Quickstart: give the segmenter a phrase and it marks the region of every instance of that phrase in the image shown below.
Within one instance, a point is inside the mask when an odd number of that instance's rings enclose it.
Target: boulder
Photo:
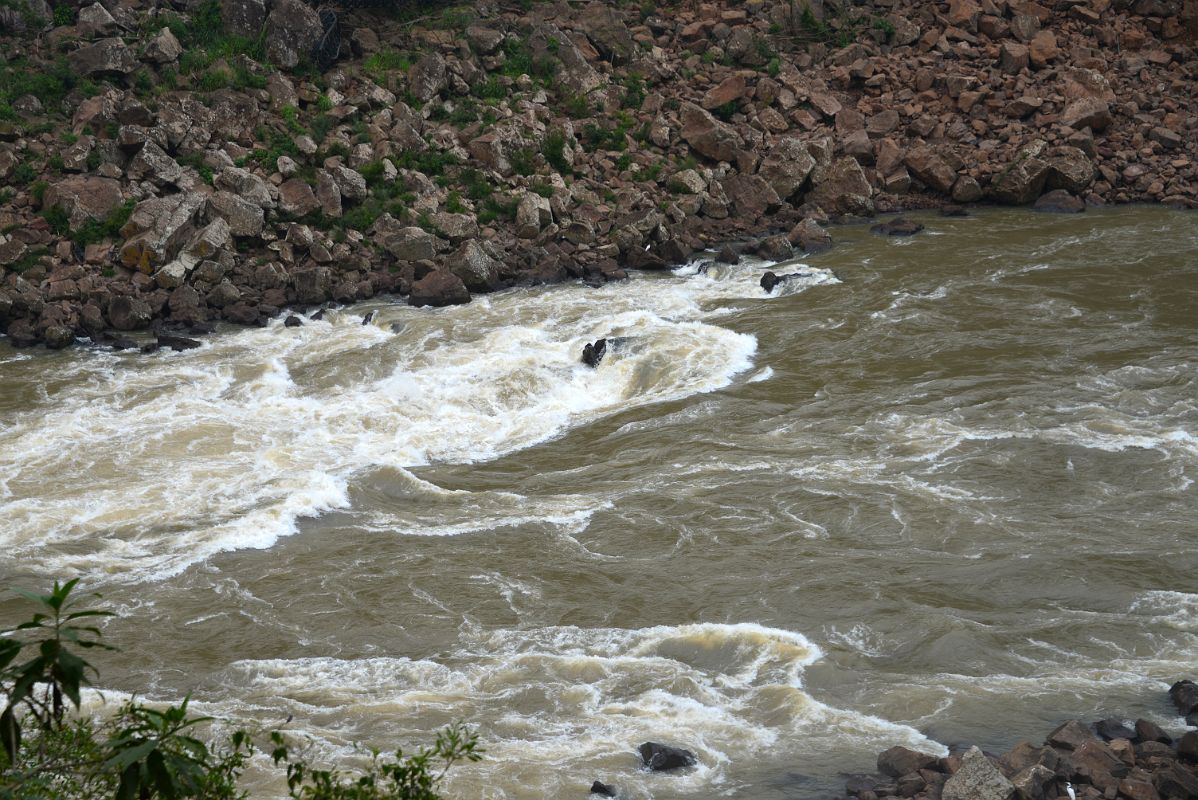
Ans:
[[[638,748],[644,765],[652,771],[663,771],[676,769],[693,765],[697,763],[697,757],[690,751],[653,742],[646,742]]]
[[[355,170],[340,164],[332,164],[325,169],[331,177],[343,200],[357,202],[365,199],[368,195],[368,187],[364,176]]]
[[[227,221],[230,230],[235,237],[256,237],[261,235],[265,226],[265,216],[262,207],[245,199],[241,196],[228,191],[218,191],[209,200],[212,213]]]
[[[144,200],[137,204],[120,234],[127,238],[119,254],[124,265],[148,273],[173,259],[183,245],[190,240],[195,231],[195,227],[207,199],[201,194],[187,192]]]
[[[717,161],[735,162],[742,146],[743,142],[739,134],[730,126],[716,120],[712,115],[695,104],[687,102],[683,104],[681,111],[682,128],[679,134],[694,151],[707,158]]]
[[[1178,754],[1181,759],[1193,763],[1198,762],[1198,731],[1189,731],[1183,735],[1178,742],[1177,749]]]
[[[1051,796],[1049,792],[1056,780],[1056,773],[1042,765],[1035,764],[1017,773],[1010,779],[1018,794],[1019,800],[1046,800]]]
[[[221,18],[225,32],[247,38],[255,38],[260,34],[267,15],[267,5],[265,0],[221,0]]]
[[[1084,151],[1074,146],[1060,146],[1046,152],[1044,159],[1048,166],[1045,189],[1050,190],[1061,189],[1073,193],[1080,193],[1090,186],[1095,177],[1096,169]]]
[[[134,54],[122,40],[114,37],[100,40],[92,44],[79,48],[68,55],[68,62],[73,72],[81,75],[90,76],[114,73],[128,74],[137,69],[138,62]]]
[[[1198,708],[1198,685],[1189,679],[1176,682],[1170,688],[1168,693],[1170,699],[1178,711],[1179,716],[1186,716]]]
[[[245,169],[233,166],[227,166],[216,176],[215,184],[218,189],[222,189],[236,195],[244,201],[258,206],[264,209],[271,209],[275,205],[269,185],[266,181]]]
[[[945,194],[950,193],[957,179],[957,173],[948,162],[929,147],[918,147],[912,149],[907,155],[903,162],[912,176],[923,183],[930,189]]]
[[[1103,131],[1110,125],[1112,118],[1108,103],[1100,98],[1091,96],[1083,96],[1069,103],[1062,112],[1059,119],[1060,123],[1077,131],[1087,127],[1094,131]]]
[[[320,209],[320,204],[309,184],[297,177],[286,181],[279,186],[279,208],[284,214],[294,217],[303,217]]]
[[[140,298],[119,295],[112,298],[108,304],[107,315],[109,322],[113,328],[119,331],[131,331],[147,327],[154,315],[148,303]]]
[[[316,9],[299,0],[279,0],[271,11],[266,22],[265,47],[266,55],[274,65],[290,69],[296,67],[313,53],[323,34],[323,27]]]
[[[400,261],[416,261],[433,258],[437,253],[436,237],[419,227],[405,226],[387,213],[377,220],[370,230],[370,234],[376,242],[382,245],[386,251]]]
[[[759,282],[763,290],[768,294],[772,294],[774,288],[790,281],[805,278],[812,277],[815,273],[808,271],[801,271],[779,275],[771,271],[767,271],[762,277]],[[878,760],[881,761],[881,755]]]
[[[144,58],[151,62],[162,65],[175,62],[183,52],[182,46],[169,28],[164,27],[147,43],[144,53]]]
[[[47,189],[43,199],[44,208],[60,208],[66,213],[72,228],[76,228],[89,220],[106,220],[123,202],[120,182],[114,179],[92,175],[78,175],[64,178],[50,185]]]
[[[778,262],[786,261],[794,257],[793,246],[785,235],[776,235],[765,238],[756,247],[756,254],[767,261]]]
[[[976,746],[971,748],[962,756],[961,766],[945,783],[942,793],[942,800],[1013,800],[1016,794],[1016,788]]]
[[[426,53],[413,65],[408,74],[408,88],[410,93],[422,102],[427,102],[440,94],[447,87],[447,66],[444,58],[436,49]]]
[[[1167,745],[1172,745],[1172,738],[1161,728],[1153,722],[1143,719],[1138,719],[1134,726],[1136,737],[1140,742],[1158,742]]]
[[[1065,750],[1073,750],[1088,742],[1097,740],[1094,734],[1083,724],[1076,720],[1069,720],[1052,731],[1046,739],[1046,744],[1055,748]]]
[[[1123,721],[1115,718],[1109,718],[1098,721],[1094,725],[1094,730],[1102,740],[1109,741],[1117,739],[1124,739],[1131,740],[1136,738],[1136,732]]]
[[[1180,765],[1171,765],[1160,770],[1153,774],[1152,782],[1162,798],[1183,798],[1190,800],[1198,797],[1198,775]]]
[[[552,212],[549,200],[533,192],[526,192],[520,200],[517,206],[515,219],[517,236],[526,239],[536,238],[543,228],[552,222]]]
[[[1026,146],[1019,151],[1012,162],[993,181],[991,187],[991,195],[996,202],[1015,205],[1024,205],[1034,202],[1043,191],[1047,178],[1049,167],[1046,161],[1041,157],[1048,146],[1042,141],[1036,141]]]
[[[895,778],[924,769],[934,769],[938,761],[937,757],[901,746],[894,746],[879,754],[877,761],[877,769],[881,773]]]
[[[147,141],[129,163],[126,173],[130,179],[148,181],[160,189],[169,186],[177,186],[184,174],[183,168],[157,144],[152,141]]]
[[[596,368],[605,356],[607,349],[607,338],[601,338],[592,343],[588,343],[584,346],[581,358],[582,363],[591,368]]]
[[[617,797],[617,790],[613,787],[597,780],[592,783],[590,790],[590,794],[595,794],[607,797]]]
[[[759,166],[758,173],[770,186],[781,200],[787,201],[803,189],[816,165],[816,161],[802,142],[794,137],[783,137],[770,150]]]
[[[1103,791],[1109,788],[1117,788],[1120,779],[1128,775],[1129,767],[1113,753],[1109,745],[1093,737],[1076,747],[1066,760],[1070,777],[1077,781],[1088,783]]]
[[[607,3],[601,2],[591,2],[576,15],[576,24],[593,44],[603,58],[615,64],[625,63],[638,52],[636,43],[621,14]]]
[[[871,216],[874,211],[872,196],[872,188],[858,161],[851,157],[845,156],[834,162],[828,169],[822,179],[806,197],[807,202],[817,206],[830,214],[844,214],[862,216]]]
[[[476,218],[472,215],[463,213],[437,212],[430,215],[429,219],[435,229],[444,237],[454,244],[458,244],[465,240],[474,238],[479,235],[479,228]]]
[[[76,20],[75,27],[78,34],[84,38],[94,38],[100,36],[112,36],[117,33],[120,27],[115,18],[100,3],[96,2],[79,10]]]
[[[746,95],[747,87],[744,76],[738,74],[727,78],[717,85],[708,90],[704,95],[701,102],[702,107],[709,111],[737,102]]]
[[[461,279],[447,270],[434,269],[412,285],[407,302],[413,306],[429,306],[438,307],[470,303],[470,294]]]
[[[446,260],[446,268],[461,280],[468,290],[475,293],[480,293],[493,291],[500,286],[500,274],[503,264],[490,256],[477,240],[467,240],[452,254]]]
[[[738,216],[748,221],[773,212],[780,206],[781,200],[769,183],[759,175],[746,175],[738,173],[724,178],[720,185],[728,200],[734,207]]]
[[[168,348],[174,351],[181,351],[199,348],[203,345],[200,341],[186,337],[165,333],[160,333],[157,337],[157,343],[160,348]]]
[[[833,243],[830,233],[813,219],[807,218],[799,223],[788,233],[788,237],[792,243],[808,253],[818,253],[831,248]]]

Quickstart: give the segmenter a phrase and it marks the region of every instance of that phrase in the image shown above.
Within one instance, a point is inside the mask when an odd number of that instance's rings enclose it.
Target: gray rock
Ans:
[[[760,165],[758,173],[772,188],[782,201],[789,200],[804,188],[816,164],[815,160],[801,141],[792,137],[784,137],[773,146]]]
[[[1047,178],[1049,167],[1047,162],[1042,158],[1047,148],[1046,143],[1042,141],[1035,141],[1020,150],[1010,165],[994,179],[991,185],[991,197],[998,202],[1015,205],[1024,205],[1034,202],[1043,191]]]
[[[80,226],[90,219],[103,221],[123,202],[120,182],[114,179],[88,175],[78,175],[65,178],[50,185],[45,194],[43,201],[45,208],[60,208],[67,213],[68,219],[72,227]]]
[[[175,62],[183,52],[183,48],[169,28],[163,27],[147,44],[144,54],[144,58],[154,63],[161,64],[167,64]]]
[[[119,331],[128,331],[140,329],[146,327],[152,318],[152,312],[148,303],[139,298],[120,295],[112,298],[108,306],[107,316],[112,327]]]
[[[241,237],[255,237],[261,235],[265,225],[265,219],[262,207],[228,191],[219,191],[209,198],[209,203],[213,213],[226,220],[233,235]]]
[[[384,214],[375,222],[370,231],[371,236],[399,261],[415,261],[433,258],[437,253],[436,237],[418,227],[404,226],[388,214]]]
[[[408,74],[408,87],[411,94],[423,102],[427,102],[440,94],[447,87],[447,67],[444,57],[434,50],[426,53],[411,69]]]
[[[85,38],[93,38],[99,36],[111,36],[117,33],[119,26],[116,20],[100,3],[96,2],[81,9],[78,14],[75,27],[79,35]]]
[[[107,73],[130,74],[137,68],[138,63],[132,51],[118,38],[107,38],[76,50],[68,55],[68,62],[74,72],[89,76]]]
[[[226,32],[248,38],[254,38],[258,36],[266,19],[266,5],[265,0],[221,0],[221,18]]]
[[[275,204],[271,194],[270,188],[266,181],[243,168],[235,167],[226,167],[217,176],[215,182],[217,188],[226,190],[246,201],[265,209],[273,208]]]
[[[683,104],[681,111],[682,128],[680,134],[695,152],[715,161],[735,162],[743,144],[741,137],[732,127],[715,119],[712,115],[695,104],[687,102]]]
[[[823,178],[807,196],[806,200],[829,213],[868,216],[873,214],[872,188],[859,163],[853,158],[845,156],[834,162],[827,171]]]
[[[316,10],[299,0],[280,0],[267,17],[265,44],[267,57],[278,66],[292,69],[312,54],[323,33],[323,28]]]
[[[972,747],[963,757],[961,767],[945,784],[942,795],[942,800],[1014,800],[1016,788],[990,761],[977,747]]]
[[[447,258],[446,267],[461,280],[468,290],[479,293],[492,291],[500,285],[499,277],[503,264],[489,255],[479,243],[469,239]]]

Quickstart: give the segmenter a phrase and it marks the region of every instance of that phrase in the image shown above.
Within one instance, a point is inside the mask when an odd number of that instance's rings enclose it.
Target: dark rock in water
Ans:
[[[124,337],[106,337],[104,341],[115,350],[135,350],[140,348],[139,344],[134,340]]]
[[[635,247],[623,255],[623,267],[647,270],[666,270],[671,266],[662,258],[654,253]]]
[[[616,789],[597,780],[593,782],[589,793],[609,797],[616,797]]]
[[[160,348],[159,344],[155,342],[156,343],[149,343],[141,346],[139,351],[143,354],[151,354],[157,352]]]
[[[1083,201],[1065,190],[1059,189],[1048,192],[1034,202],[1033,210],[1048,213],[1079,213],[1085,211],[1085,205]]]
[[[362,323],[363,326],[369,325],[373,320],[375,313],[374,311],[370,311],[363,316]]]
[[[596,341],[597,342],[585,344],[582,355],[582,362],[588,366],[596,368],[602,360],[607,350],[607,338],[602,338]]]
[[[159,347],[167,347],[175,351],[182,351],[201,347],[202,343],[197,340],[181,336],[163,333],[160,333],[157,338],[157,343]]]
[[[1116,739],[1126,739],[1131,740],[1135,738],[1136,732],[1119,719],[1109,718],[1094,723],[1094,731],[1104,740],[1109,741]]]
[[[639,747],[639,752],[645,765],[652,771],[666,771],[694,765],[698,762],[696,756],[690,751],[653,742],[646,742]]]
[[[693,251],[686,243],[676,238],[672,238],[658,244],[653,248],[653,252],[663,260],[666,264],[684,264],[688,259]]]
[[[325,313],[325,309],[320,309],[314,313],[310,316],[310,320],[315,321],[319,321],[323,319]]]
[[[206,335],[214,333],[216,330],[216,324],[209,322],[194,322],[187,326],[188,333],[192,335]]]
[[[289,315],[284,322],[284,326],[289,328],[296,327],[301,327],[303,324],[301,318],[295,315]]]
[[[412,285],[408,300],[409,305],[439,307],[469,303],[471,299],[469,292],[460,278],[447,270],[434,269]]]
[[[902,218],[895,218],[895,219],[880,223],[871,227],[870,232],[888,236],[910,236],[916,234],[924,229],[924,225],[915,221]]]
[[[1198,685],[1189,679],[1175,682],[1169,689],[1169,697],[1178,711],[1180,716],[1187,716],[1198,707]]]
[[[1198,731],[1189,731],[1181,737],[1178,743],[1177,750],[1179,756],[1184,760],[1198,764]]]
[[[1167,745],[1172,745],[1172,739],[1164,730],[1154,723],[1144,719],[1138,719],[1135,724],[1135,731],[1138,741],[1143,742],[1158,742]]]
[[[767,271],[760,280],[760,284],[766,293],[771,293],[775,287],[788,281],[795,279],[807,277],[811,277],[813,273],[809,272],[800,272],[778,275],[771,271]]]
[[[932,769],[938,761],[937,757],[923,753],[901,746],[894,746],[878,755],[877,764],[878,771],[886,775],[897,778],[924,769]]]
[[[718,252],[716,259],[717,263],[728,264],[737,264],[740,259],[739,254],[729,245],[724,245]]]
[[[953,204],[946,204],[940,208],[940,214],[944,217],[965,217],[969,215],[967,209],[962,206]]]
[[[1198,727],[1198,711],[1194,711],[1187,715],[1185,719],[1187,725],[1191,727]]]

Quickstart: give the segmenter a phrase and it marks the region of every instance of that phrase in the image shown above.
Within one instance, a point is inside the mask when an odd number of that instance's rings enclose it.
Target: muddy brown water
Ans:
[[[840,792],[844,773],[871,770],[877,752],[898,743],[934,750],[964,741],[998,749],[1071,717],[1144,716],[1179,730],[1163,692],[1170,682],[1198,672],[1198,216],[1155,208],[1118,208],[1065,218],[999,210],[964,219],[921,218],[929,229],[912,239],[882,239],[861,228],[837,229],[835,250],[803,260],[812,273],[767,297],[756,284],[766,264],[686,269],[597,290],[573,285],[507,292],[455,309],[418,311],[379,299],[297,329],[223,330],[198,351],[140,356],[91,350],[15,351],[0,341],[0,579],[26,587],[77,574],[122,613],[105,631],[124,651],[99,658],[107,703],[129,692],[164,701],[192,692],[196,709],[244,724],[288,724],[317,760],[354,764],[353,742],[387,749],[426,742],[435,727],[460,718],[477,725],[488,757],[451,773],[447,794],[463,798],[582,797],[597,778],[636,798],[812,798]],[[701,764],[678,776],[640,772],[634,746],[651,739],[692,748]],[[613,344],[597,371],[576,363],[583,344],[605,335]],[[279,795],[279,777],[259,762],[247,777],[257,796]],[[25,607],[6,599],[0,620],[17,621]]]

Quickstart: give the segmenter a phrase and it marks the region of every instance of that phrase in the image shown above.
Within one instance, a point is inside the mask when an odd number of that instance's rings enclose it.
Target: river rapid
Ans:
[[[834,250],[802,260],[812,273],[767,297],[758,285],[763,263],[636,275],[625,285],[522,288],[433,312],[380,300],[327,314],[301,328],[224,329],[195,351],[144,356],[89,349],[16,351],[0,340],[0,580],[30,589],[77,574],[122,614],[105,631],[124,651],[97,657],[108,703],[128,692],[168,701],[192,691],[194,708],[242,724],[290,724],[316,760],[352,764],[354,741],[386,750],[428,742],[434,729],[459,718],[478,726],[486,760],[451,771],[446,794],[461,798],[582,798],[594,778],[617,785],[627,798],[813,798],[841,792],[844,772],[871,771],[877,752],[897,743],[932,751],[964,741],[998,749],[1073,717],[1142,716],[1179,730],[1163,690],[1198,670],[1198,216],[1164,209],[1120,208],[1063,217],[1000,210],[962,219],[922,217],[929,230],[909,239],[882,239],[861,228],[836,229]],[[633,748],[649,739],[687,747],[699,756],[699,767],[675,776],[644,773]],[[596,371],[578,363],[583,344],[605,335],[614,344]],[[278,775],[257,765],[247,777],[256,796],[280,795]],[[6,596],[0,622],[22,619],[27,606]]]

